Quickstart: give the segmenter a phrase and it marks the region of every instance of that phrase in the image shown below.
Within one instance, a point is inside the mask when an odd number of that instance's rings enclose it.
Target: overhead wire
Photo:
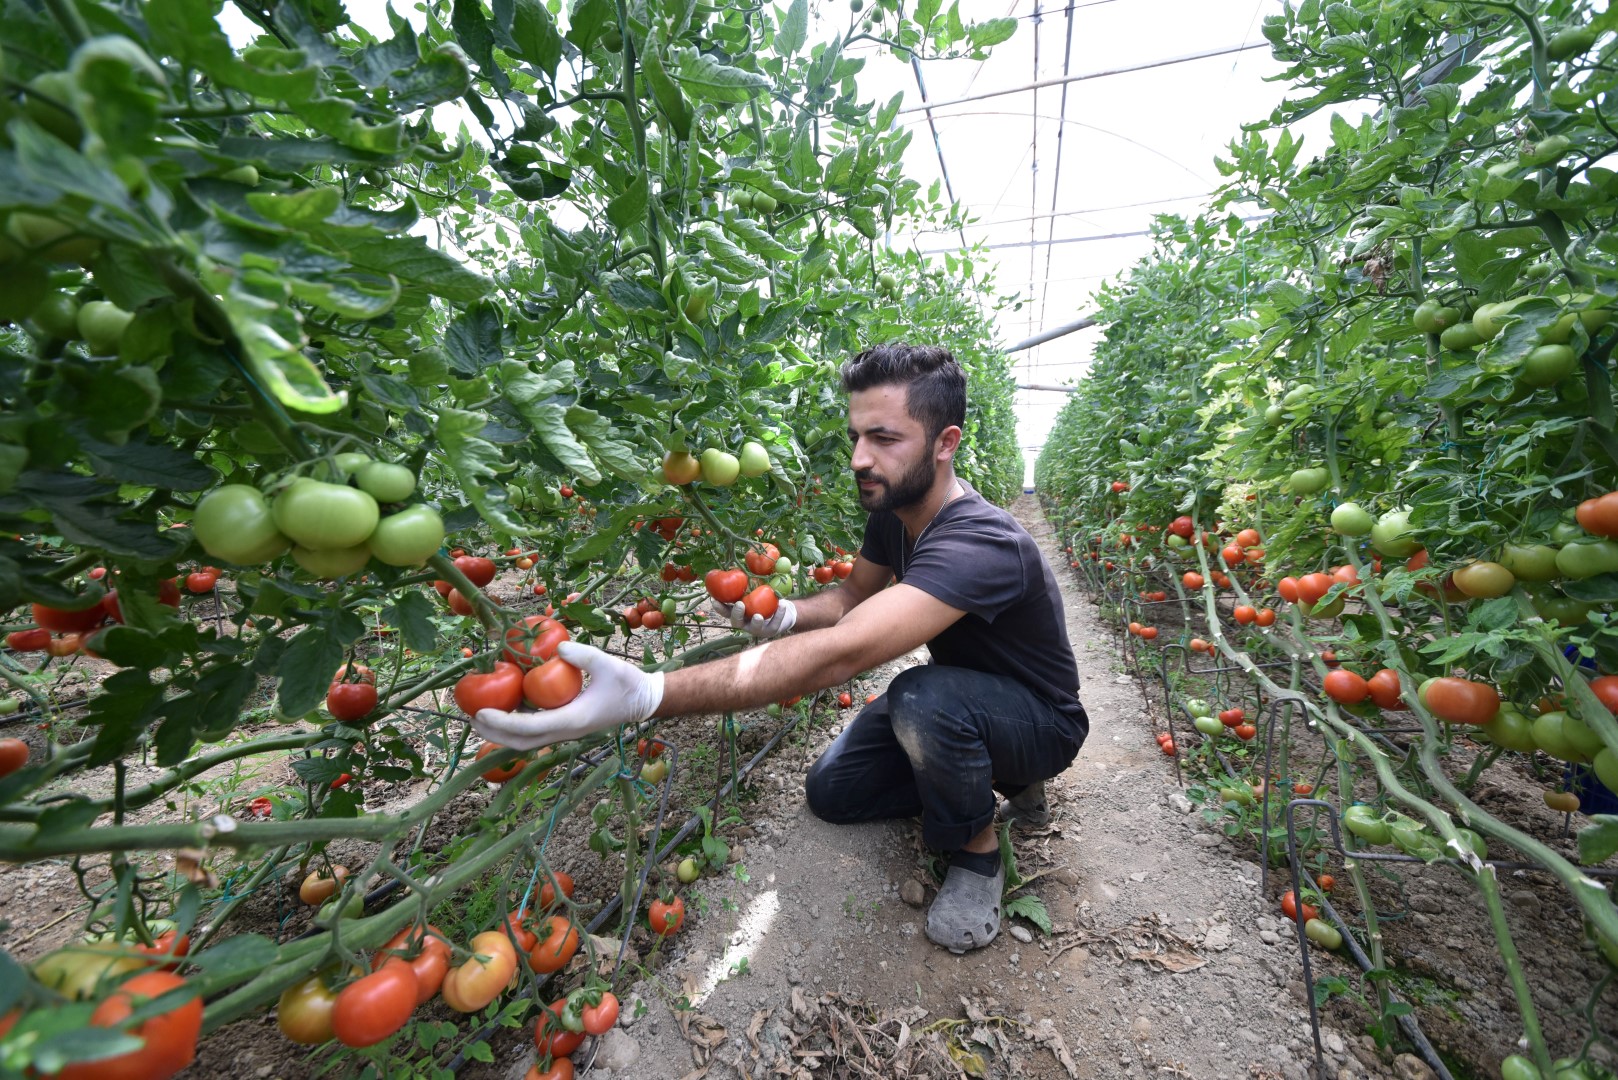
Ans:
[[[1031,189],[1030,206],[1038,206],[1038,170],[1039,166],[1038,145],[1039,126],[1038,113],[1038,89],[1040,53],[1041,0],[1035,0],[1035,18],[1033,22],[1033,78],[1036,84],[1033,94],[1030,116],[1032,132],[1031,137],[1030,185]],[[1037,226],[1030,222],[1030,260],[1028,282],[1029,307],[1028,320],[1028,335],[1033,335],[1034,307],[1032,301],[1035,285],[1034,276],[1037,263],[1037,251],[1031,242],[1037,238]]]
[[[1055,215],[1060,196],[1060,183],[1068,93],[1070,84],[1063,82],[1057,128],[1057,142],[1051,194],[1051,217],[1048,223],[1047,239],[1054,238]],[[1066,29],[1063,66],[1063,77],[1069,76],[1075,20],[1074,11],[1074,0],[1068,0],[1066,11]],[[1038,309],[1042,325],[1048,301],[1051,268],[1054,247],[1046,245],[1046,267]],[[1035,359],[1036,370],[1040,360]]]

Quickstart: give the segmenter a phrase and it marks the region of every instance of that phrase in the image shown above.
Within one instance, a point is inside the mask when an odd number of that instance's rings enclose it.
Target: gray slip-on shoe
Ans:
[[[1001,819],[1012,823],[1014,827],[1021,829],[1039,828],[1049,824],[1051,816],[1045,792],[1045,783],[1041,781],[1030,785],[1017,795],[1001,801],[998,807]]]
[[[925,929],[928,939],[957,955],[989,945],[998,934],[1001,921],[1001,900],[1004,884],[1004,868],[1002,864],[991,878],[957,866],[951,866],[937,896],[928,911]]]

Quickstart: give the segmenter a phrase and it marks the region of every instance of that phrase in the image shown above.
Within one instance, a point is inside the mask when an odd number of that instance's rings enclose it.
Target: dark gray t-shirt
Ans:
[[[860,554],[868,561],[892,569],[896,579],[967,613],[927,644],[935,663],[1008,676],[1024,683],[1087,731],[1087,719],[1078,698],[1079,676],[1067,629],[1060,590],[1050,567],[1032,538],[1007,511],[994,506],[961,480],[964,495],[943,506],[912,551],[900,519],[890,511],[870,514]]]

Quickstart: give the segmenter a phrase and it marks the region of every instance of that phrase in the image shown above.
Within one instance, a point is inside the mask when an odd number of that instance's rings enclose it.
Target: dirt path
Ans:
[[[1270,902],[1260,897],[1258,863],[1205,825],[1177,789],[1169,763],[1156,750],[1139,683],[1123,673],[1112,640],[1064,573],[1068,620],[1093,730],[1074,765],[1053,784],[1056,818],[1044,834],[1019,842],[1019,864],[1048,909],[1055,931],[1048,937],[1021,920],[1009,920],[992,946],[960,958],[937,948],[920,931],[933,891],[914,822],[832,827],[809,816],[802,803],[802,773],[835,732],[817,731],[808,746],[765,763],[738,861],[748,880],[705,881],[697,886],[706,907],[656,977],[633,985],[646,1009],[604,1046],[591,1075],[627,1078],[958,1075],[946,1058],[988,1077],[1303,1078],[1311,1061],[1297,952]],[[1327,1032],[1329,1077],[1431,1077],[1416,1058],[1379,1064],[1365,1037]],[[1033,499],[1015,508],[1057,566],[1056,545]],[[868,1066],[863,1074],[833,1063],[838,1051]],[[901,898],[926,882],[922,908]]]

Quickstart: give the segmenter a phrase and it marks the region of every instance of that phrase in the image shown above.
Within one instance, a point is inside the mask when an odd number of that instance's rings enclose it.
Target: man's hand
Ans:
[[[570,641],[561,643],[557,654],[589,675],[589,683],[573,701],[557,709],[525,712],[507,712],[491,709],[480,709],[473,721],[474,728],[486,739],[521,751],[579,738],[624,724],[637,723],[649,719],[663,699],[664,673],[647,671],[586,644]]]
[[[796,608],[790,600],[781,597],[774,615],[767,619],[757,613],[750,618],[745,615],[744,606],[741,602],[726,604],[716,600],[712,600],[712,607],[720,617],[727,619],[733,629],[743,631],[760,640],[778,636],[789,632],[797,622]]]

